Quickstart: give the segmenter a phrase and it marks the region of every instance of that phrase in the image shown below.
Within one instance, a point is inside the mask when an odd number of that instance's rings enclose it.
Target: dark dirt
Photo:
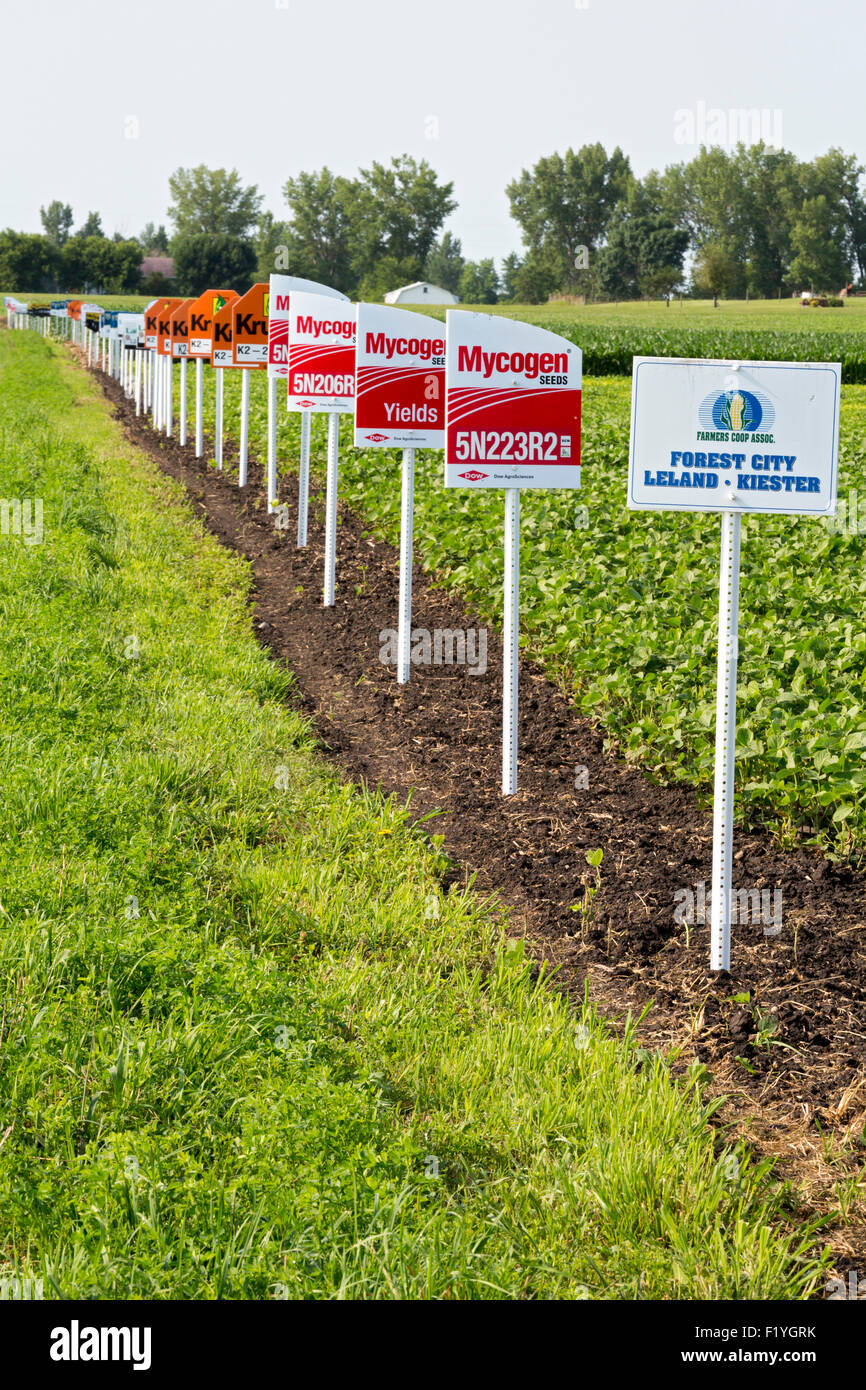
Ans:
[[[291,529],[279,532],[267,515],[261,468],[251,461],[247,489],[236,487],[236,447],[228,443],[223,474],[140,421],[116,384],[99,377],[131,439],[185,486],[204,523],[221,541],[249,558],[255,575],[255,635],[295,674],[303,703],[329,754],[350,778],[412,800],[417,815],[442,811],[427,829],[443,836],[456,881],[475,873],[478,890],[497,894],[539,958],[557,968],[560,986],[577,999],[584,990],[614,1022],[653,1004],[640,1029],[644,1046],[678,1050],[678,1066],[702,1062],[711,1073],[710,1091],[727,1095],[720,1117],[805,1190],[807,1209],[828,1210],[835,1181],[863,1170],[866,1110],[866,877],[803,849],[784,854],[765,834],[736,835],[734,887],[782,891],[783,928],[768,936],[760,923],[735,927],[731,975],[713,977],[708,970],[709,928],[675,922],[675,891],[710,881],[711,821],[687,787],[658,785],[604,751],[604,737],[530,661],[520,664],[520,792],[506,800],[500,794],[502,648],[497,634],[488,627],[487,674],[471,674],[468,665],[417,666],[408,687],[398,687],[394,667],[381,662],[379,632],[397,626],[398,562],[394,548],[375,540],[357,515],[340,508],[336,607],[322,607],[324,497],[313,489],[309,547],[295,546],[296,478],[283,476],[280,497],[291,507]],[[432,630],[485,627],[416,566],[413,577],[413,627]],[[857,1259],[866,1267],[866,1230],[857,1223],[827,1231],[841,1270]],[[574,907],[595,878],[585,853],[601,847],[600,885],[587,927]],[[575,786],[578,768],[586,768],[586,789]]]

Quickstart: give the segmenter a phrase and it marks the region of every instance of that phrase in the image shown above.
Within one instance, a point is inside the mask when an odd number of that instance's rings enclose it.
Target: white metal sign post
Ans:
[[[402,448],[401,487],[401,530],[397,681],[406,685],[410,677],[415,449],[419,448],[444,449],[445,335],[441,322],[392,306],[359,304],[357,310],[355,448]]]
[[[329,413],[326,497],[324,607],[334,606],[338,480],[339,413],[353,411],[355,402],[355,358],[356,310],[344,298],[292,291],[289,317],[287,406],[289,410]]]
[[[238,486],[246,486],[248,470],[249,409],[251,369],[242,369],[241,423],[239,453],[239,467]]]
[[[446,315],[446,416],[445,487],[496,488],[505,489],[504,637],[502,794],[511,796],[517,789],[520,488],[579,488],[580,479],[581,352],[574,344],[544,329],[513,320],[451,310]]]
[[[819,517],[836,513],[841,367],[837,364],[733,362],[688,359],[634,358],[628,507],[637,510],[715,511],[722,513],[717,671],[710,968],[714,971],[730,970],[741,518],[744,513],[789,514]]]
[[[203,357],[196,357],[195,388],[195,458],[201,458],[203,454]]]
[[[399,684],[408,684],[411,669],[413,535],[415,471],[415,448],[405,448],[402,453],[401,490],[400,567],[398,609],[398,655],[397,680]]]
[[[187,422],[188,403],[187,380],[187,358],[184,354],[180,359],[179,411],[179,443],[185,447],[187,443]]]
[[[306,547],[308,540],[308,520],[311,420],[310,410],[306,409],[301,412],[301,432],[299,474],[298,512],[297,529],[297,548]]]

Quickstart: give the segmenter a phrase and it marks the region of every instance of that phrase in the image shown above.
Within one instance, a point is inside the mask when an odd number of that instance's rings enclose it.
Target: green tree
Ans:
[[[120,294],[137,292],[140,288],[141,246],[136,238],[123,238],[119,240],[114,239],[113,243],[115,250],[115,264],[110,293]]]
[[[355,186],[356,196],[352,208],[353,257],[356,274],[363,276],[372,272],[379,258],[386,257],[407,267],[409,282],[423,278],[425,265],[442,224],[455,208],[452,183],[441,184],[429,163],[404,155],[391,160],[389,167],[376,162],[370,168],[362,171]]]
[[[516,298],[516,277],[522,263],[520,256],[516,253],[510,253],[503,260],[500,275],[501,299],[514,302]]]
[[[834,205],[826,195],[821,195],[805,200],[792,230],[791,243],[794,254],[790,269],[791,278],[803,288],[835,293],[848,282],[850,267],[845,242],[845,231],[838,204]]]
[[[187,296],[201,293],[207,288],[230,288],[242,293],[249,289],[256,273],[256,252],[249,241],[223,233],[213,235],[198,233],[175,238],[172,249],[178,293]]]
[[[326,167],[319,171],[300,173],[297,177],[288,179],[283,188],[283,195],[289,208],[289,263],[292,273],[324,283],[344,293],[352,293],[357,283],[353,252],[353,221],[357,200],[356,188],[349,180],[335,175]]]
[[[138,238],[139,244],[146,255],[167,255],[169,251],[169,239],[164,225],[160,224],[158,228],[152,221],[147,223]]]
[[[530,251],[515,271],[513,277],[513,298],[515,302],[529,304],[545,302],[554,291],[562,287],[561,274],[561,264],[558,256],[551,256],[539,251]]]
[[[100,237],[104,235],[99,213],[94,211],[90,211],[81,227],[74,234],[76,237],[85,238],[96,236]]]
[[[100,235],[85,237],[77,236],[69,239],[63,248],[61,257],[60,276],[63,288],[69,292],[120,294],[137,292],[140,280],[141,246],[137,239],[110,239]]]
[[[845,155],[840,148],[831,148],[827,153],[815,159],[809,169],[806,180],[808,193],[819,195],[823,193],[837,209],[836,216],[843,234],[846,260],[856,265],[861,279],[866,275],[866,204],[861,189],[861,179],[865,171],[854,155]]]
[[[633,181],[629,160],[618,146],[609,156],[599,143],[543,158],[529,171],[525,170],[507,188],[511,212],[521,229],[524,243],[535,260],[531,276],[536,285],[553,277],[551,289],[579,289],[586,286],[588,277],[582,263],[587,257],[591,260],[607,229],[616,207],[626,196]],[[524,280],[530,279],[527,258]]]
[[[613,226],[599,257],[599,283],[602,293],[613,299],[633,299],[643,295],[648,296],[669,294],[682,277],[683,259],[688,243],[688,234],[685,229],[676,227],[662,216],[629,216],[626,211]]]
[[[202,164],[193,168],[177,168],[170,177],[169,184],[172,201],[167,213],[174,226],[174,236],[178,241],[203,234],[229,238],[236,242],[248,239],[257,220],[262,200],[256,185],[244,187],[237,170],[211,169]]]
[[[73,212],[71,206],[55,199],[46,207],[40,207],[40,217],[45,235],[56,247],[62,247],[69,237],[73,221]]]
[[[460,279],[460,297],[465,303],[476,304],[492,304],[498,302],[499,292],[499,280],[493,259],[489,258],[476,262],[467,262]]]
[[[462,254],[462,246],[460,240],[447,231],[433,246],[427,258],[424,269],[424,278],[431,283],[458,294],[461,276],[466,263]]]
[[[58,249],[50,239],[42,235],[21,233],[8,229],[0,234],[0,282],[5,288],[22,293],[43,292],[55,283],[58,266]]]
[[[710,290],[713,294],[722,293],[727,297],[742,297],[747,291],[747,268],[751,238],[751,217],[741,145],[736,151],[730,152],[718,147],[704,148],[688,163],[668,168],[657,188],[670,221],[687,229],[696,258],[702,268],[694,284],[705,292],[710,280],[725,287]]]
[[[699,294],[712,294],[716,306],[720,297],[736,297],[740,291],[743,281],[743,270],[741,262],[724,242],[708,240],[698,250],[692,272],[693,289]]]

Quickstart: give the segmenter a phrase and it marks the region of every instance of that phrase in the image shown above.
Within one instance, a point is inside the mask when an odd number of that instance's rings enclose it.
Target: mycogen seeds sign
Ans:
[[[628,507],[634,509],[768,512],[823,516],[836,512],[841,366],[823,363],[741,362],[639,357],[634,359]]]
[[[446,322],[446,417],[445,482],[447,487],[502,488],[577,488],[580,484],[581,351],[573,344],[546,330],[507,318],[450,310]]]
[[[355,360],[356,308],[345,301],[322,295],[292,292],[290,301],[288,352],[288,410],[353,411],[355,398]]]
[[[359,304],[357,309],[355,447],[444,448],[445,364],[445,325],[423,315],[390,306]]]
[[[340,292],[316,282],[297,277],[272,274],[269,278],[269,289],[264,302],[264,315],[268,322],[268,343],[267,370],[270,377],[288,377],[289,322],[291,297],[294,293],[319,294],[348,303],[347,297]]]

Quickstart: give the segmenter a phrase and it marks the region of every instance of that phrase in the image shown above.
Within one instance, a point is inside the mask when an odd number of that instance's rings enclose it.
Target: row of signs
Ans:
[[[336,290],[294,277],[275,275],[243,294],[213,288],[195,299],[158,298],[141,314],[108,313],[82,301],[55,301],[44,311],[85,321],[95,331],[173,358],[204,358],[216,368],[263,370],[286,382],[286,404],[292,411],[355,412],[355,447],[445,449],[447,486],[478,488],[576,488],[580,478],[581,352],[575,345],[542,328],[502,317],[450,310],[446,324],[392,305],[354,304]],[[835,511],[841,371],[839,364],[737,363],[685,359],[635,358],[627,504],[631,509],[726,510],[827,515]],[[30,307],[6,297],[7,308],[24,313]]]
[[[286,401],[289,411],[354,412],[356,447],[447,449],[449,486],[490,487],[579,487],[580,451],[581,352],[578,348],[546,330],[514,321],[464,313],[449,315],[448,325],[390,305],[352,304],[340,293],[290,277],[274,276],[242,295],[214,289],[195,300],[157,299],[145,312],[144,345],[167,357],[207,357],[215,368],[240,367],[264,371],[286,382]],[[546,428],[536,428],[540,411]]]

